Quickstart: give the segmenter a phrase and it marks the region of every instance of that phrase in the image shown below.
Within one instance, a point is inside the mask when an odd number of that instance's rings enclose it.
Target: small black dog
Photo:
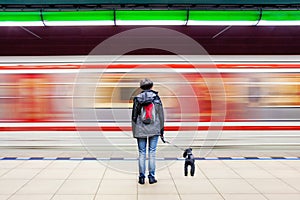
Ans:
[[[186,177],[188,174],[188,168],[189,164],[191,166],[191,170],[190,172],[191,176],[194,176],[195,170],[195,161],[194,157],[192,153],[192,148],[189,148],[185,150],[183,154],[184,159],[185,157],[184,173]]]

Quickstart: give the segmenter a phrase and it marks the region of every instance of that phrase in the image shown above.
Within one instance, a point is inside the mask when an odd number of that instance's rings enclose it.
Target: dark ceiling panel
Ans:
[[[23,56],[46,55],[86,55],[104,40],[120,32],[132,29],[138,27],[129,27],[123,26],[121,27],[28,27],[24,28],[18,27],[1,27],[0,36],[0,56]],[[217,34],[226,28],[222,26],[190,27],[179,26],[173,27],[166,27],[180,32],[192,38],[205,48],[208,53],[212,55],[219,55],[230,54],[234,55],[251,54],[264,55],[268,54],[273,55],[275,54],[290,55],[300,54],[300,27],[235,27],[231,27],[221,34]],[[130,53],[133,54],[167,54],[167,52],[161,50],[147,49],[142,49]],[[107,52],[108,55],[113,52]],[[117,46],[112,48],[118,48]]]

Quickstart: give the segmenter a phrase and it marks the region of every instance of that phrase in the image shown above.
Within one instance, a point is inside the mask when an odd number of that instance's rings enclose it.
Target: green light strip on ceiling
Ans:
[[[189,14],[189,20],[187,24],[188,25],[232,25],[232,26],[236,25],[243,26],[241,25],[247,26],[256,25],[258,22],[260,14],[260,10],[252,11],[254,10],[249,11],[249,10],[244,11],[228,10],[224,11],[220,10],[204,11],[195,10],[191,10]]]
[[[37,12],[0,12],[0,20],[1,22],[5,21],[9,22],[36,22],[41,21],[40,13],[39,11]]]
[[[116,24],[119,25],[182,25],[186,24],[187,18],[187,10],[117,10],[116,13]]]
[[[235,11],[231,10],[225,11],[221,11],[217,10],[213,11],[205,11],[191,10],[189,14],[189,20],[200,21],[257,21],[259,18],[260,11],[259,10],[255,11]]]
[[[285,11],[279,10],[280,11],[268,10],[264,10],[262,14],[262,19],[260,20],[273,21],[293,21],[300,20],[300,11],[296,10]]]
[[[39,11],[35,12],[0,12],[0,26],[43,26],[43,24],[41,20],[40,13]]]
[[[246,10],[244,11],[238,10],[159,10],[99,10],[95,11],[46,11],[26,12],[28,11],[14,12],[6,11],[0,12],[0,26],[43,26],[44,24],[48,26],[88,25],[152,25],[235,25],[300,25],[300,11],[296,10],[261,10],[261,14],[259,10]]]
[[[53,12],[48,11],[44,11],[43,14],[43,19],[46,21],[52,22],[57,21],[106,21],[108,20],[113,21],[114,19],[114,15],[112,10],[105,10],[101,11],[61,11],[57,12],[51,11]]]
[[[114,11],[112,10],[103,10],[101,11],[62,11],[58,12],[50,11],[44,11],[43,14],[43,19],[46,26],[62,26],[79,25],[83,26],[94,25],[114,25]]]
[[[277,11],[271,10],[264,10],[262,14],[262,17],[258,25],[267,26],[299,26],[300,24],[300,11],[298,10],[288,10],[290,11],[284,10],[275,10]]]
[[[186,21],[187,17],[187,11],[185,10],[117,10],[116,13],[116,19],[119,20],[137,21],[142,20],[142,21],[155,20],[165,20],[169,21],[173,20],[182,21]]]

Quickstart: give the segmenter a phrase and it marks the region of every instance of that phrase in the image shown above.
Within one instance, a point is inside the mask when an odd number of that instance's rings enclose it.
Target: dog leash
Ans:
[[[186,150],[170,142],[165,140],[166,139],[162,138],[160,139],[165,143],[169,144],[183,151],[184,151]]]

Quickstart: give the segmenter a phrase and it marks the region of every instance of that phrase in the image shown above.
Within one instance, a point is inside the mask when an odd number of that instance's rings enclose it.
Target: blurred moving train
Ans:
[[[97,56],[92,59],[82,56],[59,56],[55,57],[0,57],[0,124],[8,123],[73,122],[77,120],[111,123],[124,122],[129,128],[132,103],[132,99],[139,91],[139,80],[145,77],[153,79],[155,85],[153,89],[158,91],[162,99],[166,113],[166,121],[170,131],[173,123],[184,122],[194,122],[205,123],[215,121],[221,121],[239,123],[254,123],[250,129],[261,129],[259,123],[271,122],[265,128],[276,130],[299,130],[300,126],[296,123],[300,120],[300,56],[213,56],[202,60],[201,56],[189,56],[190,60],[186,61],[174,56],[123,56],[111,63],[108,56]],[[16,127],[1,125],[0,130],[9,130]],[[82,117],[74,119],[74,113],[79,110]],[[226,126],[245,128],[250,126],[240,126],[235,124]],[[97,117],[91,117],[90,111]],[[279,125],[284,122],[288,124]]]

